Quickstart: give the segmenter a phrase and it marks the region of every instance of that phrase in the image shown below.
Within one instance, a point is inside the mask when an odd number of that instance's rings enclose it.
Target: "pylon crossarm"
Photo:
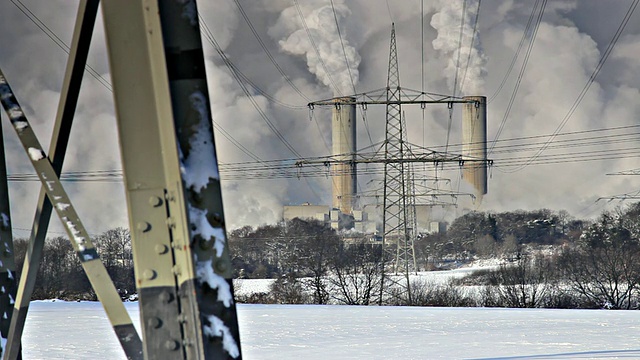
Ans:
[[[118,293],[97,253],[93,244],[48,158],[38,140],[2,71],[0,69],[0,99],[4,108],[7,113],[15,131],[33,166],[53,207],[58,215],[85,272],[104,308],[106,313],[127,356],[132,359],[142,359],[141,341],[123,304]]]
[[[388,88],[382,88],[362,93],[321,100],[308,103],[308,107],[312,109],[316,106],[332,106],[355,105],[360,105],[365,109],[370,105],[386,105],[390,103],[395,104],[418,104],[422,105],[433,104],[445,104],[450,105],[456,103],[473,103],[475,101],[449,95],[438,94],[414,90],[400,87],[399,85],[392,85],[393,92],[398,94],[398,99],[388,100],[387,95]],[[335,101],[339,99],[338,103]]]
[[[424,154],[419,154],[409,157],[400,157],[396,158],[386,157],[382,154],[375,157],[362,157],[360,156],[354,160],[342,160],[332,156],[329,156],[323,159],[300,160],[295,163],[295,167],[301,167],[305,165],[322,165],[329,166],[335,164],[385,164],[416,163],[432,163],[436,164],[445,163],[457,163],[461,165],[463,163],[472,163],[482,165],[488,165],[492,164],[492,160],[476,159],[465,159],[460,155],[450,155],[437,153]]]
[[[636,195],[626,195],[622,194],[624,195],[617,195],[605,197],[600,197],[595,201],[597,202],[601,200],[605,200],[609,201],[620,200],[622,201],[627,200],[636,200],[640,199],[640,195],[634,194]]]
[[[636,175],[640,175],[640,169],[634,169],[630,170],[627,170],[614,173],[607,173],[606,175],[612,176],[613,175],[631,175],[635,176]]]
[[[413,100],[409,99],[405,100],[401,99],[393,100],[359,100],[347,101],[340,105],[386,105],[393,104],[397,105],[414,104],[442,104],[465,103],[473,103],[473,101],[463,100]],[[308,108],[313,108],[316,106],[336,106],[335,99],[330,99],[332,100],[319,101],[308,103]]]

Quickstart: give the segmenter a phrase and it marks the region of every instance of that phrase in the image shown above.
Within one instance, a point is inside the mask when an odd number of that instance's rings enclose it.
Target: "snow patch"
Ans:
[[[24,121],[14,121],[13,124],[15,128],[19,131],[21,131],[28,127],[30,127],[29,126],[28,122]],[[9,114],[10,118],[13,119],[13,117],[11,117],[11,113]],[[20,113],[22,113],[21,111]]]
[[[70,205],[65,203],[59,203],[55,205],[59,211],[65,211],[68,207],[69,209]]]
[[[197,25],[197,15],[198,15],[195,2],[194,0],[179,0],[182,5],[183,3],[183,8],[182,17],[188,19],[191,25],[193,26]]]
[[[15,105],[8,109],[8,114],[11,120],[16,120],[22,117],[24,117],[24,113],[18,105]],[[14,125],[20,130],[25,127],[29,124],[23,121],[17,121],[13,123],[15,124]],[[23,123],[27,125],[21,128],[18,127],[18,123]]]
[[[188,204],[189,214],[189,221],[195,228],[192,233],[192,236],[200,235],[204,240],[214,238],[214,247],[216,251],[216,256],[219,257],[222,255],[226,241],[225,231],[221,228],[214,228],[209,222],[206,216],[208,212],[208,210],[199,209]]]
[[[85,240],[86,239],[80,235],[82,235],[80,231],[78,230],[76,225],[67,217],[63,217],[62,219],[67,228],[72,234],[74,240],[78,246],[78,250],[83,251],[87,248],[84,246]]]
[[[200,117],[200,122],[194,127],[195,133],[189,138],[189,156],[185,159],[181,159],[181,172],[184,180],[187,187],[193,187],[196,192],[200,192],[209,183],[209,179],[214,179],[219,180],[219,175],[217,162],[210,124],[210,117],[207,105],[207,100],[202,92],[198,91],[190,95],[190,99],[193,109],[199,113]]]
[[[38,161],[45,158],[45,156],[44,152],[40,149],[32,147],[29,147],[28,150],[29,155],[32,160],[34,161]]]
[[[207,318],[211,325],[212,326],[204,325],[203,327],[205,335],[212,337],[221,337],[222,339],[223,347],[228,354],[233,358],[237,358],[240,354],[238,346],[229,329],[222,320],[217,317],[213,315],[209,315]]]
[[[230,287],[226,279],[214,272],[213,267],[212,260],[208,260],[204,261],[196,261],[196,276],[201,283],[207,283],[211,289],[217,289],[217,300],[223,303],[226,308],[230,307],[233,302],[233,295]]]
[[[8,215],[4,213],[0,213],[0,221],[2,222],[2,226],[5,228],[8,228],[9,226],[9,217]],[[5,244],[6,246],[6,243]]]

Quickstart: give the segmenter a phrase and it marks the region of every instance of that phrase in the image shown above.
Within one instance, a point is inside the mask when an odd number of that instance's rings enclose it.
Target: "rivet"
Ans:
[[[164,291],[166,292],[162,292],[159,296],[159,299],[164,303],[168,303],[172,301],[173,300],[173,296],[171,293]]]
[[[166,245],[162,244],[159,244],[155,246],[155,249],[158,254],[164,254],[168,252],[168,247]]]
[[[155,317],[151,317],[148,321],[148,323],[149,327],[156,328],[156,329],[161,327],[162,326],[162,322],[159,318]]]
[[[217,213],[214,213],[213,216],[213,220],[218,223],[221,223],[222,222],[222,218],[221,214]]]
[[[172,271],[174,275],[180,275],[181,273],[180,267],[177,265],[176,265],[172,267]]]
[[[137,225],[137,229],[140,231],[144,232],[148,232],[151,228],[151,224],[150,224],[147,222],[139,222]]]
[[[199,247],[203,250],[207,250],[211,249],[213,241],[211,241],[207,239],[200,238],[199,243]]]
[[[162,205],[162,199],[159,197],[155,196],[151,196],[149,199],[149,204],[154,207],[158,207],[158,206]]]
[[[216,262],[215,266],[218,271],[223,273],[224,272],[228,269],[227,263],[224,261],[219,261],[217,262]]]
[[[151,280],[155,278],[157,274],[156,273],[155,271],[151,269],[148,269],[143,272],[143,277],[148,280]]]
[[[168,350],[177,350],[179,346],[179,344],[177,341],[173,340],[167,340],[165,343],[165,348]]]

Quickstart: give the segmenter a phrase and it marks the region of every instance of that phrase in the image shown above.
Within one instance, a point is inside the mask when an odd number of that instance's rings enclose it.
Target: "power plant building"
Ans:
[[[295,218],[306,219],[314,219],[323,222],[329,221],[329,207],[325,205],[312,205],[308,203],[305,203],[301,205],[288,205],[284,206],[283,217],[284,220],[291,220]]]
[[[345,214],[337,209],[332,209],[328,206],[320,205],[313,205],[309,203],[305,203],[301,205],[285,205],[283,211],[283,220],[288,221],[297,218],[305,220],[317,220],[329,225],[334,229],[339,230],[345,229],[347,230],[352,229],[358,232],[365,233],[376,233],[376,223],[368,220],[368,214],[361,210],[353,210],[351,214]]]

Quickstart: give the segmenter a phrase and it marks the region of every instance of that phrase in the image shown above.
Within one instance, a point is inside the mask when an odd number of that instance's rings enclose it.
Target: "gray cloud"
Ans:
[[[556,1],[549,2],[515,102],[499,139],[550,134],[557,129],[585,84],[629,6],[624,2]],[[528,158],[535,152],[495,152],[492,156],[496,162],[482,208],[495,211],[540,208],[566,209],[578,216],[600,196],[639,190],[633,178],[604,175],[609,172],[639,167],[633,157],[580,162],[575,152],[595,151],[590,156],[634,145],[614,141],[589,148],[548,148],[539,158],[549,160],[512,173],[513,168],[500,166],[518,157]],[[323,140],[330,141],[329,111],[315,110],[315,121],[310,121],[308,110],[282,107],[250,87],[248,95],[241,89],[210,45],[205,42],[213,121],[262,160],[294,158],[253,107],[250,97],[301,156],[317,156],[329,154]],[[385,87],[391,18],[396,22],[402,87],[420,89],[422,83],[420,31],[421,17],[415,3],[391,2],[391,17],[383,0],[361,0],[345,2],[335,0],[335,5],[359,92]],[[49,139],[67,55],[8,1],[0,3],[0,65],[13,86],[45,148]],[[599,76],[562,131],[580,131],[638,124],[640,27],[636,13]],[[240,2],[265,45],[296,87],[310,100],[332,97],[333,93],[307,46],[303,51],[297,47],[308,41],[290,1]],[[231,61],[263,91],[285,103],[298,106],[308,103],[277,71],[242,18],[234,1],[200,2],[202,16]],[[482,3],[478,25],[478,46],[471,53],[470,74],[482,86],[464,88],[491,96],[496,91],[515,52],[531,10],[533,2],[499,1]],[[229,227],[270,223],[281,218],[281,205],[305,202],[329,203],[330,178],[229,181],[223,180],[224,201]],[[65,170],[81,171],[120,168],[112,95],[88,74],[83,89]],[[445,42],[437,15],[446,13],[459,22],[459,1],[436,4],[425,2],[424,90],[451,94],[452,60],[458,50],[455,25]],[[127,226],[122,184],[70,183],[66,186],[91,233],[115,226]],[[335,24],[328,0],[300,1],[309,25],[327,46],[327,59],[338,78],[348,79],[341,46],[337,48]],[[410,142],[433,147],[445,144],[449,119],[446,108],[428,107],[424,113],[418,108],[405,107]],[[64,41],[69,42],[76,10],[72,1],[22,1]],[[32,219],[38,187],[37,183],[11,183],[14,225],[28,227]],[[524,54],[524,50],[503,90],[488,106],[489,137],[492,141],[505,112]],[[4,125],[10,173],[30,172],[26,156],[22,153],[10,128]],[[108,79],[102,24],[97,24],[89,64]],[[247,162],[250,158],[218,132],[216,136],[219,160],[224,163]],[[369,107],[366,118],[374,144],[384,139],[384,109]],[[450,144],[460,143],[460,113],[454,109]],[[360,148],[371,144],[359,113],[358,138]],[[465,189],[456,170],[443,175],[452,179],[452,189]],[[571,162],[551,164],[554,154],[570,153]],[[345,94],[350,92],[351,82],[336,80]],[[459,50],[465,63],[469,48]],[[469,13],[466,22],[469,26],[475,15]],[[360,186],[366,186],[370,179],[363,177]]]

